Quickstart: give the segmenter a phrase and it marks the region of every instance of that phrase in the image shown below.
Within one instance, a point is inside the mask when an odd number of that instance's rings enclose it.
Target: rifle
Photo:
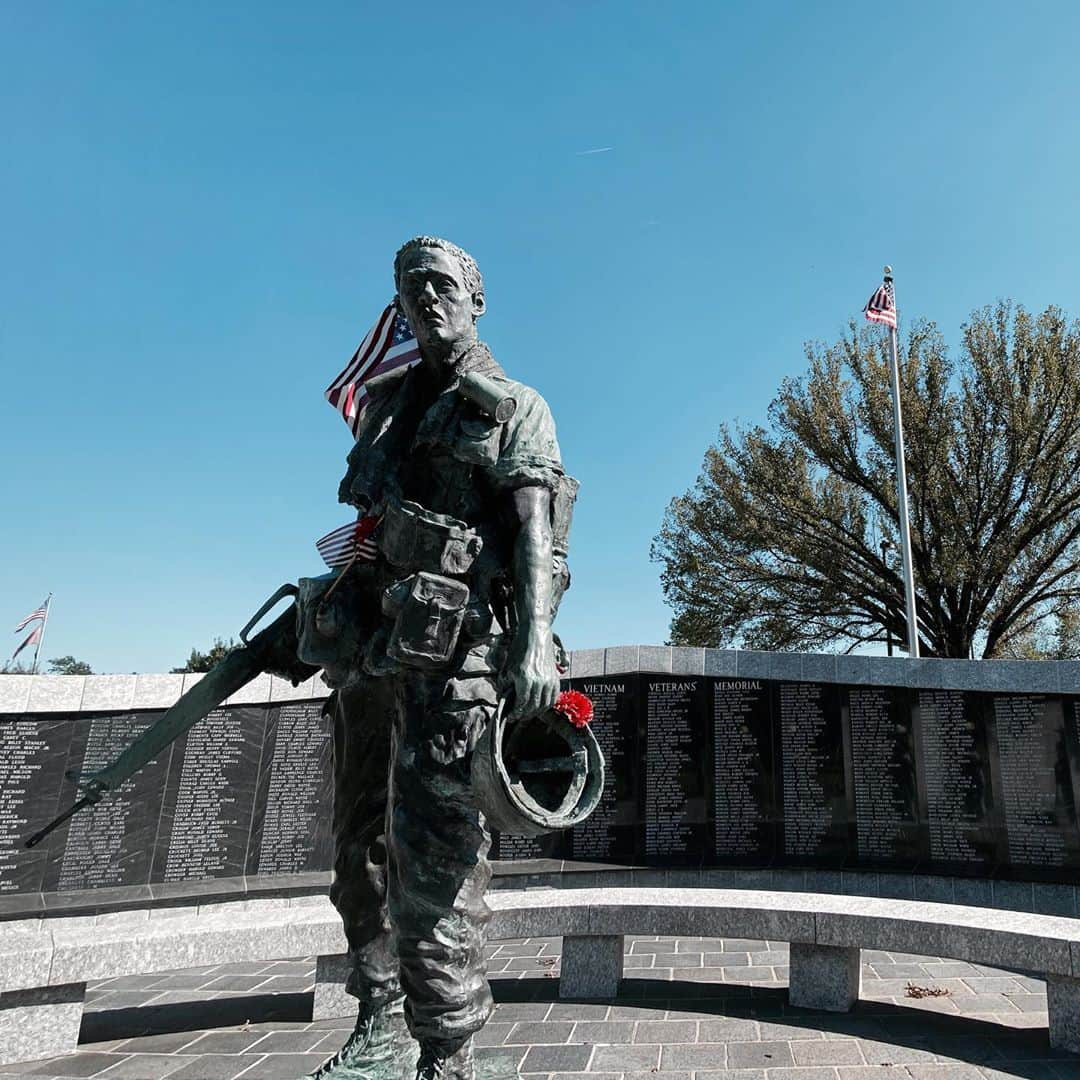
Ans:
[[[75,803],[25,842],[25,848],[32,848],[84,807],[98,803],[108,793],[116,790],[172,742],[260,673],[267,672],[286,678],[295,686],[308,679],[320,669],[298,659],[297,605],[296,600],[269,625],[248,639],[253,628],[282,598],[299,596],[298,586],[288,583],[280,587],[259,609],[240,632],[241,645],[231,651],[108,766],[96,772],[84,774],[69,772],[65,775],[79,786],[81,796]]]

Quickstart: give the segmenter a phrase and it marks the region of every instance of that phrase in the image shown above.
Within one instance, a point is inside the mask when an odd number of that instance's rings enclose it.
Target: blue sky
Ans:
[[[867,4],[569,3],[521,4],[0,2],[1,365],[0,630],[55,592],[45,656],[74,653],[100,671],[166,670],[218,635],[229,636],[280,582],[321,571],[312,540],[347,519],[335,496],[349,435],[321,395],[392,291],[391,255],[409,235],[434,231],[470,249],[486,275],[488,310],[480,331],[512,375],[539,388],[553,406],[567,468],[583,482],[571,552],[575,578],[558,623],[570,648],[666,640],[668,617],[648,550],[669,499],[691,486],[720,422],[760,422],[782,377],[803,370],[803,341],[835,338],[893,263],[901,310],[936,319],[953,342],[968,311],[1003,296],[1080,311],[1076,49],[1080,9],[1075,3]]]

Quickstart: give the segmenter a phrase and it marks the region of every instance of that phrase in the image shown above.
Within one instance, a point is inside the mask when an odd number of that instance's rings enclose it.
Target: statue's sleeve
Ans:
[[[507,490],[528,486],[544,486],[553,492],[557,491],[563,470],[554,421],[546,403],[540,395],[525,386],[516,393],[517,411],[506,423],[499,458],[492,471],[492,478],[497,488]]]

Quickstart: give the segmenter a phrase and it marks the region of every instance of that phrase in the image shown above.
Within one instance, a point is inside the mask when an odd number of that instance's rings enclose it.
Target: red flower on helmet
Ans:
[[[566,719],[577,728],[583,728],[593,720],[594,708],[592,701],[585,694],[572,690],[560,692],[553,707],[567,718]]]

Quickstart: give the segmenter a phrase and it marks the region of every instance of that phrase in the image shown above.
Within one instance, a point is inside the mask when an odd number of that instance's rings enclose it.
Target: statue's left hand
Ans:
[[[507,718],[512,721],[536,715],[553,706],[560,688],[557,670],[554,663],[553,646],[549,634],[543,634],[529,641],[520,651],[512,649],[505,680],[512,693],[512,708]]]

